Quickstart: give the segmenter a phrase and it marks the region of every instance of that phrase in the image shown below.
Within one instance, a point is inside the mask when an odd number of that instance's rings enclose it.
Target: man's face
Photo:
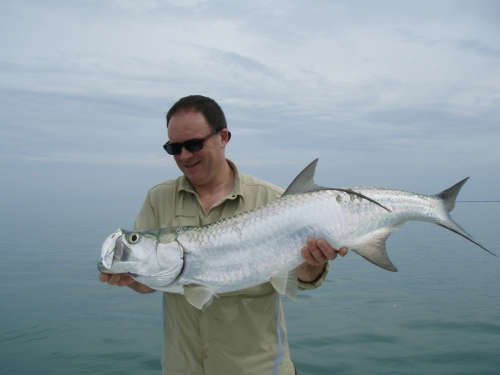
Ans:
[[[224,148],[227,141],[227,130],[224,130],[205,141],[203,149],[196,151],[190,152],[183,147],[181,153],[173,156],[179,168],[195,187],[210,184],[218,174],[225,162]],[[170,119],[168,126],[168,135],[170,143],[183,142],[192,139],[200,139],[205,137],[213,131],[206,121],[202,113],[191,111],[186,112],[181,110],[175,113]]]

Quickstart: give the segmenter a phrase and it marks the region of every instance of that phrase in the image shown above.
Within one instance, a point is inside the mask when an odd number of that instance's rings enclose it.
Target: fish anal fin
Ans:
[[[286,295],[295,301],[297,297],[298,284],[298,280],[296,274],[295,269],[291,270],[292,271],[282,270],[279,271],[269,279],[271,283],[278,293]]]
[[[391,227],[380,229],[370,235],[369,239],[351,248],[350,249],[372,263],[388,271],[397,272],[397,268],[393,264],[389,258],[385,247],[386,240],[390,234],[396,230],[399,226],[395,227]]]
[[[197,308],[201,310],[205,310],[212,303],[215,290],[212,287],[204,285],[185,285],[183,288],[186,298],[190,304]]]
[[[286,286],[285,295],[286,295],[290,298],[295,301],[297,297],[298,287],[298,281],[295,269],[294,269],[288,273],[288,277]]]

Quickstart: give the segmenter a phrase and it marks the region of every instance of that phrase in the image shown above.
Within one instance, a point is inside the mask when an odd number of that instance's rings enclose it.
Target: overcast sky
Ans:
[[[471,175],[458,199],[500,200],[500,1],[258,1],[52,0],[0,0],[0,165],[3,177],[0,187],[3,198],[35,191],[46,195],[73,192],[84,198],[86,194],[108,195],[117,190],[139,207],[148,187],[179,175],[174,162],[160,147],[166,141],[165,114],[176,100],[191,93],[213,97],[224,108],[233,137],[226,153],[244,171],[285,187],[313,158],[320,158],[315,182],[327,186],[378,185],[431,194],[438,192]]]

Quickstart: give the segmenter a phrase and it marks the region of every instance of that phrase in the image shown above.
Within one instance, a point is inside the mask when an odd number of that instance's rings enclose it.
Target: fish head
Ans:
[[[175,279],[181,271],[183,266],[183,252],[182,248],[176,241],[176,235],[175,231],[158,230],[152,231],[127,231],[119,229],[106,239],[102,247],[101,254],[101,262],[97,265],[100,272],[115,274],[120,273],[128,274],[137,280],[150,286],[165,286]]]

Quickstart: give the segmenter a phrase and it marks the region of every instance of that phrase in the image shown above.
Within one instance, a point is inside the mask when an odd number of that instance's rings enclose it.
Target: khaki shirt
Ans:
[[[183,294],[163,293],[164,336],[163,374],[195,375],[248,374],[291,375],[296,373],[290,358],[284,315],[280,297],[269,282],[236,292],[220,294],[205,311],[198,310],[189,303]],[[284,190],[269,183],[239,172],[234,164],[228,161],[235,174],[235,185],[232,192],[206,212],[189,180],[184,176],[162,183],[150,189],[142,208],[135,222],[135,230],[151,230],[164,227],[205,225],[255,208],[279,198]],[[327,274],[327,267],[321,277],[314,283],[299,283],[301,289],[312,289],[322,284]]]

